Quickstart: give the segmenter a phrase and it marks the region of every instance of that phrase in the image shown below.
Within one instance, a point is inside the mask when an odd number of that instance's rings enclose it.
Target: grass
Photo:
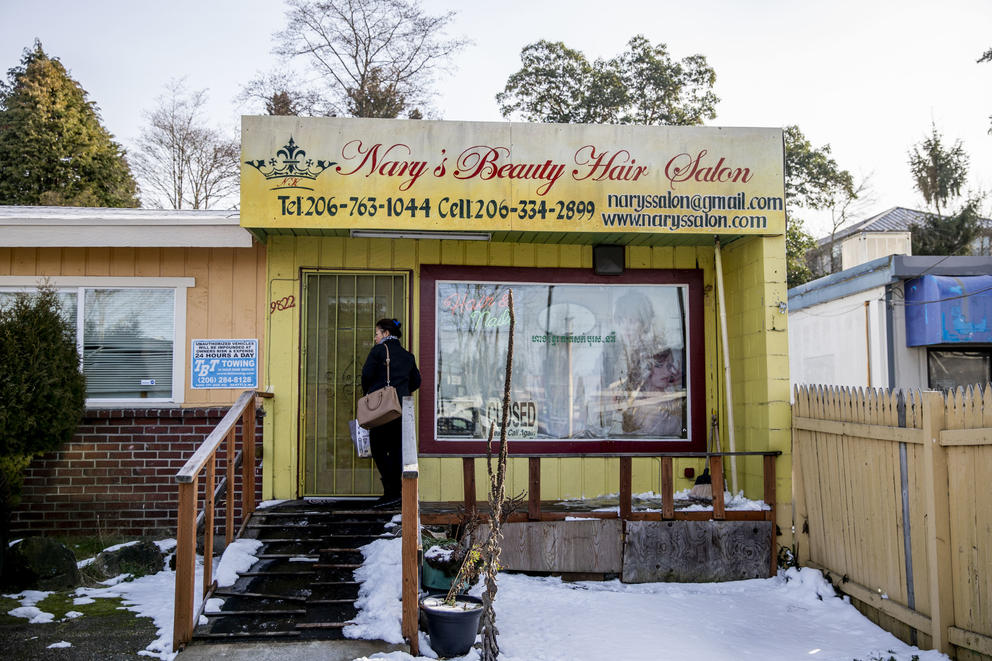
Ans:
[[[94,557],[106,548],[129,541],[133,541],[133,538],[112,534],[102,534],[93,536],[79,536],[53,537],[54,540],[63,544],[72,550],[78,561]]]
[[[54,616],[53,622],[45,624],[30,624],[27,619],[10,616],[7,612],[20,606],[19,600],[0,595],[0,639],[13,644],[13,650],[7,648],[4,658],[41,660],[71,658],[130,659],[155,639],[156,629],[152,620],[123,608],[123,600],[119,597],[94,599],[93,603],[74,605],[76,588],[68,590],[53,592],[34,605],[39,609]],[[121,535],[105,535],[56,538],[76,554],[77,561],[93,557],[107,547],[132,540]],[[65,639],[72,643],[71,657],[66,657],[66,650],[48,650],[47,645]],[[104,578],[91,575],[83,568],[84,585],[96,586]],[[83,617],[65,618],[68,611],[82,612]]]

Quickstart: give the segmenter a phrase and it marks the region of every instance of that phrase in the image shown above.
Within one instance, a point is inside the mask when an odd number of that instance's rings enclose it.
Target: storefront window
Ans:
[[[484,440],[500,418],[509,323],[509,290],[513,290],[516,325],[508,437],[524,441],[557,441],[575,443],[598,441],[661,441],[686,443],[691,437],[692,406],[690,384],[689,284],[553,283],[437,280],[434,288],[434,436],[441,445],[447,440]]]

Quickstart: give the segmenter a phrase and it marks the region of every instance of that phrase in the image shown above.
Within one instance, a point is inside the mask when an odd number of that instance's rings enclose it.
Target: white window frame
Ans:
[[[184,400],[186,376],[186,314],[187,290],[195,286],[195,278],[189,277],[52,276],[45,278],[33,276],[0,276],[0,291],[34,291],[45,282],[59,291],[77,291],[77,345],[81,359],[83,354],[83,312],[86,289],[170,289],[174,291],[172,390],[171,396],[166,398],[130,398],[122,399],[86,398],[86,406],[96,408],[118,407],[123,405],[132,406],[136,404],[182,404]]]

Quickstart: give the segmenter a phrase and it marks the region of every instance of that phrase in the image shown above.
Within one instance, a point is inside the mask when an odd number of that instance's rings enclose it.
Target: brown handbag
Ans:
[[[398,395],[395,388],[390,385],[390,361],[388,345],[384,343],[386,354],[386,369],[387,375],[386,386],[361,397],[358,401],[356,417],[360,426],[366,429],[378,427],[401,417],[402,411]]]

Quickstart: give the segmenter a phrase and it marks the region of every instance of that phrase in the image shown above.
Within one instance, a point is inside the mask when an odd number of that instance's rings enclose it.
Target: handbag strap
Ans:
[[[387,374],[386,387],[390,386],[390,357],[388,347],[388,342],[382,342],[386,352],[386,370]]]

